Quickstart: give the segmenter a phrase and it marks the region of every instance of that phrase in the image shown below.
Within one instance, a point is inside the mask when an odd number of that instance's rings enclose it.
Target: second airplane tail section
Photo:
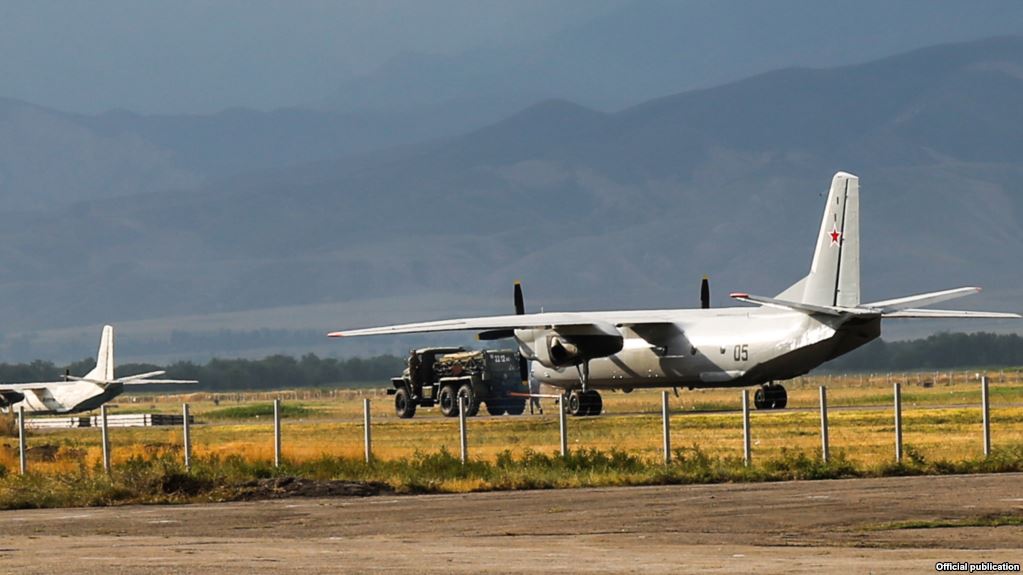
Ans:
[[[85,379],[107,382],[114,380],[114,332],[112,326],[106,325],[103,329],[95,368],[86,375]]]
[[[857,307],[860,303],[859,204],[859,177],[845,172],[839,172],[834,175],[820,229],[809,274],[777,296],[779,299],[820,306]]]

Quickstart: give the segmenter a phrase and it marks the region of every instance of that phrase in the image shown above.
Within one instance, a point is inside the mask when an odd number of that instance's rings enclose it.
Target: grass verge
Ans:
[[[327,483],[343,481],[354,484],[379,486],[381,490],[403,493],[431,493],[608,486],[773,481],[909,475],[1023,471],[1023,444],[997,450],[991,457],[959,461],[928,461],[918,455],[900,463],[868,467],[854,465],[839,451],[825,464],[814,454],[791,450],[748,468],[740,458],[711,456],[697,447],[676,449],[671,464],[619,451],[579,450],[566,457],[529,450],[516,455],[507,450],[492,461],[472,460],[463,466],[458,457],[444,450],[367,464],[362,459],[333,456],[275,467],[269,462],[211,455],[195,459],[191,471],[184,470],[179,453],[172,450],[136,455],[114,466],[110,474],[83,458],[75,469],[61,473],[16,475],[0,465],[0,509],[223,501],[276,496],[281,485],[297,482]]]
[[[260,418],[273,416],[273,403],[259,403],[216,409],[205,413],[203,417],[213,420],[227,420]],[[281,403],[281,418],[293,418],[308,417],[315,414],[317,410],[300,405]]]

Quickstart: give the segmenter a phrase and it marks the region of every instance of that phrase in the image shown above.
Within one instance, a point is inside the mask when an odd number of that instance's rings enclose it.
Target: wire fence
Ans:
[[[542,451],[567,455],[577,450],[621,451],[670,462],[674,453],[690,448],[741,457],[746,465],[789,449],[816,452],[825,463],[837,450],[863,462],[901,461],[911,444],[917,457],[921,450],[936,457],[990,455],[996,443],[1023,444],[1023,411],[1016,402],[1020,395],[994,393],[1001,389],[1013,389],[1020,372],[996,372],[991,376],[939,371],[915,378],[916,374],[806,377],[788,383],[796,408],[752,412],[748,390],[715,390],[701,410],[690,410],[680,397],[665,390],[611,403],[603,416],[574,418],[549,399],[544,415],[465,418],[463,409],[457,418],[430,416],[409,420],[397,419],[383,390],[303,390],[273,394],[190,394],[186,396],[145,397],[145,404],[173,405],[179,424],[169,428],[116,427],[125,415],[104,406],[94,424],[101,429],[97,446],[82,438],[78,451],[67,443],[39,461],[59,463],[60,457],[80,457],[96,446],[104,470],[135,455],[163,450],[179,454],[187,470],[196,457],[233,456],[282,464],[333,456],[374,460],[402,458],[439,450],[458,455],[463,463],[478,459],[493,460],[505,452]],[[25,413],[19,411],[17,456],[20,473],[27,473],[33,458]],[[269,400],[272,410],[221,420],[211,418],[236,403],[245,406]],[[308,413],[301,402],[322,402],[341,407],[332,417]],[[181,399],[206,402],[206,422],[195,426],[190,403]],[[933,386],[957,388],[951,399]],[[47,441],[46,433],[68,433],[40,431],[40,441]],[[992,437],[993,420],[998,432]],[[862,384],[870,393],[857,390]]]

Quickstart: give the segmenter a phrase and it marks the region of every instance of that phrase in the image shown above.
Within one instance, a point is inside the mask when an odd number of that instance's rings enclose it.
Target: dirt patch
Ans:
[[[52,444],[41,444],[43,445],[29,446],[27,449],[27,455],[30,460],[51,462],[55,461],[60,448],[60,446]]]
[[[238,499],[248,501],[266,499],[277,499],[291,497],[365,497],[392,493],[392,489],[386,484],[374,482],[356,482],[337,480],[315,480],[288,476],[250,481],[240,486]]]

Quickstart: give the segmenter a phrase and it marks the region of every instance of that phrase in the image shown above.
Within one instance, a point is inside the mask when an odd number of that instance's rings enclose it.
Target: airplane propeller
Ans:
[[[514,337],[514,330],[510,329],[498,329],[496,330],[488,330],[477,333],[477,339],[483,341],[510,338]],[[516,315],[525,315],[525,309],[523,293],[521,283],[516,281],[514,285],[514,306]],[[519,368],[521,381],[528,382],[529,374],[529,368],[528,361],[520,352],[519,359]]]
[[[525,311],[524,298],[521,283],[516,281],[514,285],[514,303],[516,315],[524,315]],[[519,368],[521,381],[528,384],[529,370],[528,361],[520,352],[519,357]]]
[[[707,276],[705,275],[702,280],[701,285],[701,308],[706,309],[710,308],[710,295],[709,280]]]

